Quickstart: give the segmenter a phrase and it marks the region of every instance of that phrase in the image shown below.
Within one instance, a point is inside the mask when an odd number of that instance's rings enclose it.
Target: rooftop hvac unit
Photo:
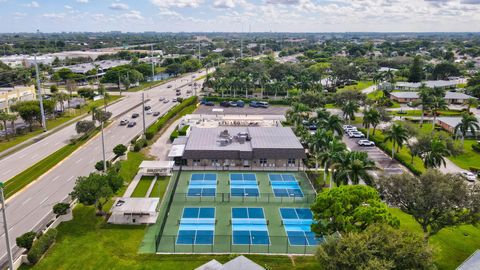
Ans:
[[[230,136],[229,132],[227,131],[229,130],[223,130],[225,131],[221,131],[219,136],[222,138],[229,138]]]
[[[246,137],[239,136],[238,138],[237,136],[237,140],[240,144],[244,144],[246,140]]]
[[[221,139],[219,140],[220,146],[228,146],[226,145],[230,144],[230,140],[226,139]]]

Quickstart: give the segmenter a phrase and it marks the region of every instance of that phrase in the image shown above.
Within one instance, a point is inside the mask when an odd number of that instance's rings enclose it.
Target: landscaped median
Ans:
[[[58,150],[17,175],[9,180],[5,184],[5,195],[7,199],[23,188],[40,177],[57,164],[59,163],[92,138],[101,130],[98,126],[96,129],[87,136],[84,136],[73,142],[63,147]]]

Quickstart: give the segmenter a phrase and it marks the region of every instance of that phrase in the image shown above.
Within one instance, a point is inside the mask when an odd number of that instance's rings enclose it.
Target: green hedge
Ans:
[[[187,131],[189,127],[189,125],[185,125],[182,129],[178,131],[180,137],[181,136],[186,136]]]
[[[476,152],[479,152],[480,154],[480,143],[477,143],[472,145],[472,150]]]
[[[178,105],[174,107],[164,115],[160,118],[153,124],[149,127],[147,129],[145,134],[147,139],[148,140],[152,139],[156,133],[162,129],[167,122],[174,117],[181,111],[185,108],[189,106],[197,103],[197,99],[196,95],[191,97],[184,100]]]
[[[179,131],[178,130],[174,130],[171,134],[170,137],[170,141],[172,142],[177,138],[178,138],[179,135]]]
[[[55,229],[51,229],[37,239],[33,244],[27,255],[28,261],[33,264],[37,263],[49,248],[55,241],[57,234],[57,230]]]

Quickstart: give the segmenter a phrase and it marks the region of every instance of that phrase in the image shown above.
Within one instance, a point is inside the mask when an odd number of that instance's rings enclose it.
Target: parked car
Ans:
[[[268,108],[269,105],[268,102],[260,101],[253,101],[250,103],[250,107],[259,108]]]
[[[120,125],[123,126],[128,124],[129,122],[129,120],[128,119],[124,119],[120,121]]]
[[[356,130],[356,127],[349,125],[343,125],[342,127],[345,132],[348,128],[349,129],[355,128]]]
[[[133,122],[129,122],[127,126],[128,127],[130,128],[136,126],[136,122],[132,121]]]
[[[160,101],[164,101],[166,99],[164,97],[160,97],[159,100]]]
[[[230,105],[231,107],[230,102],[226,101],[222,101],[220,104],[220,106],[225,107],[230,107]]]
[[[159,116],[160,114],[160,112],[156,111],[157,112],[153,112],[153,116]]]
[[[164,99],[163,103],[168,103],[169,101],[169,99]]]
[[[346,132],[347,134],[351,132],[355,132],[358,131],[356,127],[351,127],[353,128],[349,128],[345,130],[345,134]]]
[[[172,85],[168,85],[167,88],[172,88]]]
[[[181,94],[181,92],[176,92],[176,96],[180,96]]]
[[[206,101],[204,104],[204,105],[209,106],[214,106],[215,105],[214,102],[210,101]]]
[[[151,106],[147,106],[149,105],[145,106],[144,110],[145,108],[145,111],[151,110]]]
[[[468,181],[470,182],[474,182],[477,178],[477,176],[473,173],[469,171],[463,171],[459,174]]]
[[[240,100],[238,100],[237,102],[236,100],[237,107],[242,107],[243,108],[245,104],[244,101]]]
[[[139,116],[139,114],[137,113],[133,113],[131,117],[134,118],[138,118]]]
[[[311,125],[309,125],[308,129],[311,130],[317,130],[317,125],[313,124]]]
[[[373,141],[365,140],[360,140],[357,142],[359,146],[375,146],[375,143]]]
[[[237,103],[233,101],[229,101],[230,108],[231,107],[237,107]]]
[[[362,133],[357,131],[352,131],[354,132],[349,132],[348,135],[350,138],[362,138],[366,136]]]
[[[153,111],[152,110],[148,110],[146,113],[149,115],[153,114]]]

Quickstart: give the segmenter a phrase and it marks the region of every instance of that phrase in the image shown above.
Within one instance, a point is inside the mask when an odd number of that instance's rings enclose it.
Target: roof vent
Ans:
[[[219,136],[221,137],[219,138],[229,138],[231,137],[228,131],[229,130],[223,130],[225,131],[221,131]]]

